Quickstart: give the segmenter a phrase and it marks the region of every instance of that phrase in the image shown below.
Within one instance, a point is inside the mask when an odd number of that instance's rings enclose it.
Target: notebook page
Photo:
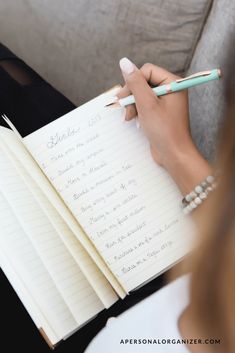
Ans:
[[[33,179],[29,176],[22,163],[19,162],[14,155],[6,145],[5,150],[11,159],[11,161],[36,199],[42,209],[54,227],[73,258],[77,263],[86,278],[106,308],[108,308],[118,300],[118,296],[117,295],[103,274],[98,268],[67,225]],[[17,153],[21,161],[24,160],[27,155],[23,149],[21,154]],[[13,139],[8,138],[7,142],[12,148],[14,145],[13,141],[15,137],[13,133]],[[12,135],[12,131],[8,132]]]
[[[0,265],[4,273],[14,288],[15,291],[38,329],[42,328],[46,334],[50,341],[52,345],[54,345],[59,342],[60,339],[53,330],[48,321],[44,318],[43,314],[40,309],[39,305],[37,304],[35,300],[27,289],[24,283],[19,276],[15,271],[7,256],[4,252],[2,247],[0,247]]]
[[[99,312],[104,309],[104,307],[95,292],[86,279],[77,264],[71,256],[67,249],[48,219],[43,212],[19,175],[16,174],[16,170],[5,155],[1,153],[0,158],[0,188],[5,198],[9,203],[21,226],[26,233],[53,280],[59,292],[72,313],[77,323],[81,325]]]
[[[23,163],[25,169],[38,186],[43,193],[59,214],[72,232],[78,240],[81,247],[85,248],[85,249],[92,259],[94,263],[89,266],[81,266],[82,259],[80,259],[80,266],[82,267],[87,278],[91,280],[96,272],[98,277],[101,271],[105,277],[101,281],[97,281],[92,283],[94,285],[97,292],[102,294],[102,297],[105,302],[105,305],[109,306],[111,302],[115,299],[112,286],[121,298],[125,297],[125,292],[95,249],[84,232],[56,192],[37,164],[32,158],[22,143],[12,131],[0,126],[0,132],[2,139],[17,159]],[[75,260],[79,261],[78,252]],[[105,288],[105,294],[101,287]]]
[[[60,340],[66,335],[77,327],[77,323],[59,293],[47,271],[32,245],[29,239],[23,230],[1,191],[0,193],[0,222],[1,230],[0,235],[1,253],[3,252],[14,269],[15,276],[9,279],[15,289],[15,283],[18,279],[23,283],[29,294],[39,308],[42,316],[41,324],[53,344]],[[22,296],[28,310],[28,297]],[[51,327],[49,332],[47,329],[46,322]],[[5,271],[4,263],[2,264]]]
[[[188,251],[191,242],[190,229],[180,207],[181,196],[176,186],[167,173],[160,167],[155,164],[150,155],[148,142],[141,131],[137,130],[134,121],[126,123],[121,122],[122,109],[104,109],[104,104],[110,99],[108,94],[104,94],[49,124],[23,139],[26,145],[82,226],[116,276],[126,290],[131,290],[177,261]]]

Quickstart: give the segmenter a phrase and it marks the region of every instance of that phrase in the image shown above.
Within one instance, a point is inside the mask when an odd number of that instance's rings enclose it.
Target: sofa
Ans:
[[[0,0],[0,41],[22,59],[52,85],[77,105],[81,104],[122,81],[118,62],[121,57],[128,56],[138,67],[149,61],[183,76],[204,70],[220,67],[226,78],[227,59],[232,38],[235,37],[235,0],[74,0]],[[214,161],[217,141],[225,109],[224,91],[225,79],[190,89],[189,94],[191,130],[197,146],[208,160]],[[34,352],[49,352],[34,328],[23,307],[10,291],[6,282],[1,281],[1,290],[8,295],[8,306],[7,319],[4,319],[4,337],[6,332],[11,334],[10,339],[5,341],[12,351],[19,350],[19,346]],[[115,316],[141,300],[143,295],[136,291],[122,301],[118,303],[86,326],[64,344],[57,348],[59,352],[71,352],[82,353],[89,342],[110,316]],[[164,284],[163,278],[160,277],[148,284],[147,294],[153,293]]]
[[[45,79],[77,105],[81,104],[122,81],[118,62],[121,57],[127,56],[139,66],[147,62],[154,63],[178,74],[185,75],[203,70],[220,67],[226,71],[226,59],[230,44],[231,38],[235,33],[235,0],[147,0],[143,1],[135,0],[49,0],[0,0],[0,40],[34,69]],[[224,103],[223,92],[224,80],[215,83],[191,89],[189,94],[190,102],[190,117],[193,136],[199,148],[207,159],[213,161],[218,133],[224,112]]]

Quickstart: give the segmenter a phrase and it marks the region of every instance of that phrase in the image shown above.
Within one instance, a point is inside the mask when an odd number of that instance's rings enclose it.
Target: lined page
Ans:
[[[121,122],[122,109],[103,108],[105,103],[110,99],[109,94],[104,94],[58,119],[23,139],[26,145],[93,242],[113,272],[126,290],[131,290],[180,259],[188,251],[191,240],[191,228],[182,213],[180,205],[181,196],[176,186],[167,173],[160,167],[155,164],[151,157],[148,142],[141,131],[137,130],[134,121],[126,123]]]
[[[21,226],[29,238],[56,286],[59,292],[69,309],[75,319],[77,324],[81,325],[99,312],[104,309],[104,306],[91,286],[86,279],[64,244],[61,240],[56,231],[42,210],[37,203],[31,192],[29,191],[21,177],[17,175],[16,170],[3,152],[0,156],[0,187],[3,194],[17,218]]]
[[[48,320],[44,317],[40,307],[36,300],[32,296],[31,291],[28,290],[24,281],[20,277],[10,260],[10,259],[4,251],[2,245],[0,248],[0,265],[2,270],[9,281],[14,287],[14,289],[33,321],[38,329],[43,329],[52,345],[56,345],[63,337],[59,337],[55,332]]]
[[[43,317],[38,325],[42,325],[51,340],[55,343],[68,334],[77,327],[77,323],[71,313],[58,291],[46,269],[27,236],[15,216],[3,195],[0,191],[0,222],[1,228],[0,237],[1,251],[5,253],[15,271],[16,274],[20,279],[24,284],[31,296],[35,301],[39,308]],[[52,330],[52,334],[47,330],[45,324],[47,321]],[[14,287],[15,279],[9,279]],[[25,298],[26,307],[28,310],[28,302]]]
[[[20,149],[16,143],[14,134],[9,130],[7,142],[12,147],[12,152],[6,144],[5,149],[15,167],[34,196],[39,204],[41,208],[49,219],[53,226],[55,228],[61,239],[85,276],[106,308],[108,308],[118,300],[118,296],[113,289],[103,274],[95,264],[94,262],[65,222],[45,195],[33,179],[29,175],[25,168],[28,156],[24,148]],[[17,158],[13,153],[17,146]],[[22,164],[23,160],[25,164]],[[19,161],[20,158],[21,163]]]
[[[96,250],[85,233],[71,213],[41,170],[36,162],[35,162],[22,143],[17,137],[11,130],[1,127],[0,128],[0,133],[3,141],[11,151],[15,158],[19,160],[27,172],[34,181],[50,203],[52,205],[71,231],[78,241],[79,249],[84,248],[92,260],[89,266],[83,263],[84,257],[79,255],[82,253],[77,250],[75,258],[79,264],[84,273],[103,302],[106,307],[109,307],[113,302],[117,300],[117,295],[113,292],[115,291],[122,299],[126,294],[124,290]],[[69,250],[74,253],[76,249],[70,245]],[[98,275],[101,280],[96,280]],[[68,247],[68,240],[65,245]],[[51,223],[55,225],[55,221]],[[65,236],[63,240],[65,242]],[[102,272],[103,278],[101,275]]]

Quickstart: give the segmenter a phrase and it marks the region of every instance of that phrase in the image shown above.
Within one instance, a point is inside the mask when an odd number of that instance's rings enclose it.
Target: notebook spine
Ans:
[[[54,350],[55,348],[59,343],[59,342],[55,344],[53,344],[50,340],[42,327],[38,329],[40,330],[39,331],[41,335],[51,350]]]

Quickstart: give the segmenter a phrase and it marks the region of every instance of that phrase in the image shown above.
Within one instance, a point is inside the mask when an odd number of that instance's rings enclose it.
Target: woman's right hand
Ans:
[[[166,84],[181,78],[163,69],[152,64],[145,64],[140,70],[127,58],[120,59],[120,65],[125,82],[125,86],[118,92],[118,98],[122,98],[133,93],[135,97],[135,105],[131,105],[126,108],[125,120],[128,121],[138,116],[140,126],[149,140],[151,152],[153,157],[156,162],[167,170],[175,180],[182,192],[186,193],[190,191],[207,176],[211,173],[211,167],[200,154],[192,140],[189,123],[188,100],[187,90],[159,97],[156,97],[149,85],[156,86]]]

